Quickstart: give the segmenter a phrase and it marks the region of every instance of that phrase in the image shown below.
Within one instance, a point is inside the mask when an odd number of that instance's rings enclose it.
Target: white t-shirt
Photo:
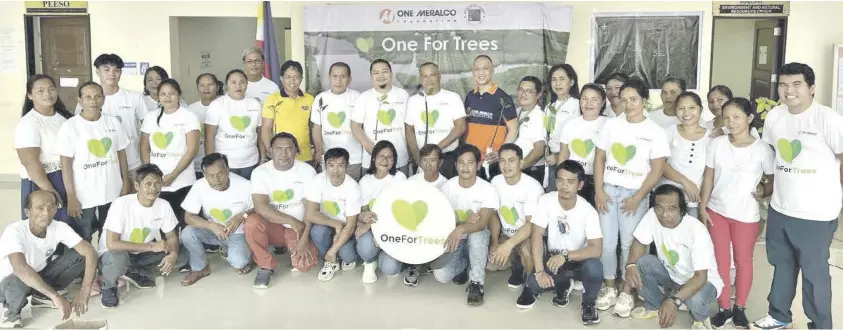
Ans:
[[[289,169],[285,171],[277,170],[274,166],[272,161],[267,162],[259,166],[253,171],[251,181],[251,194],[268,195],[271,207],[300,221],[303,221],[305,210],[304,201],[307,186],[314,184],[315,170],[309,165],[296,159],[294,165]],[[288,224],[283,226],[291,228]]]
[[[254,82],[248,82],[245,94],[246,97],[250,99],[257,99],[260,103],[262,105],[267,97],[272,94],[280,92],[279,86],[273,81],[265,77],[261,77],[260,81]]]
[[[61,126],[68,120],[61,115],[55,112],[52,116],[47,117],[32,109],[25,115],[21,119],[15,127],[14,136],[15,149],[32,148],[36,147],[40,148],[39,160],[47,174],[61,170],[60,157],[57,151],[59,143],[57,136]],[[20,169],[20,175],[22,179],[29,179],[26,169],[21,162]]]
[[[160,102],[156,101],[149,95],[144,95],[143,97],[149,111],[151,112],[156,110],[161,107]],[[183,99],[179,99],[180,107],[187,107],[188,105]]]
[[[603,116],[599,116],[595,119],[590,121],[585,120],[583,116],[579,116],[570,120],[561,130],[561,136],[558,142],[567,145],[569,153],[569,159],[580,163],[583,167],[586,175],[593,175],[594,169],[594,159],[596,146],[596,142],[603,127],[609,118]]]
[[[359,181],[359,185],[361,188],[361,193],[362,197],[361,202],[361,206],[369,206],[370,211],[371,210],[376,199],[383,189],[390,184],[406,180],[407,178],[403,172],[396,171],[395,175],[391,175],[387,174],[384,178],[378,179],[372,174],[367,174]]]
[[[441,191],[443,186],[448,180],[440,173],[437,178],[434,182],[430,182],[425,179],[423,170],[419,167],[419,172],[409,178],[411,180],[413,180],[427,183],[431,185],[437,189]]]
[[[549,105],[545,110],[547,121],[553,121],[554,123],[549,133],[549,148],[552,153],[556,153],[560,152],[560,147],[559,143],[562,129],[569,120],[581,115],[580,112],[579,100],[569,96],[566,100],[558,100],[552,104],[557,110],[555,116],[553,115]]]
[[[217,132],[215,138],[215,151],[227,156],[230,168],[238,169],[253,166],[259,162],[259,153],[257,144],[261,119],[261,106],[256,99],[247,97],[241,100],[234,100],[227,95],[222,95],[209,104],[205,118],[205,124],[217,126]]]
[[[122,186],[122,178],[118,156],[118,151],[127,149],[130,142],[117,117],[102,114],[97,121],[89,121],[78,115],[71,118],[60,128],[58,136],[58,153],[62,156],[73,158],[73,175],[76,196],[84,209],[102,205],[112,202],[119,196]]]
[[[98,250],[100,255],[108,251],[105,235],[107,231],[120,234],[120,240],[140,244],[151,243],[161,231],[168,233],[174,230],[178,224],[176,217],[169,203],[158,197],[150,208],[141,205],[136,194],[130,194],[120,197],[112,203],[103,227],[103,235],[99,240],[99,246]],[[130,252],[136,254],[141,252]]]
[[[774,174],[774,154],[772,149],[758,138],[753,144],[742,148],[735,147],[729,140],[729,136],[725,135],[713,139],[709,145],[706,158],[706,167],[714,169],[713,187],[707,207],[724,216],[742,222],[754,223],[760,220],[759,210],[753,194],[763,174]]]
[[[187,149],[187,139],[186,135],[190,132],[200,130],[199,121],[189,110],[181,107],[171,114],[163,113],[159,121],[158,117],[162,110],[151,112],[146,116],[142,125],[141,131],[149,136],[150,156],[150,163],[157,165],[162,171],[166,175],[174,171],[179,163],[186,153]],[[189,167],[177,175],[170,186],[162,187],[162,191],[171,192],[192,185],[196,180],[196,173]]]
[[[230,183],[228,189],[221,191],[215,189],[210,186],[205,178],[200,179],[194,184],[182,203],[181,206],[185,211],[199,215],[201,210],[201,216],[209,221],[214,221],[223,224],[227,223],[233,216],[249,210],[253,208],[253,204],[251,196],[251,189],[249,181],[235,174],[230,173],[229,176]],[[235,233],[244,233],[244,225],[242,224],[236,229]]]
[[[188,110],[195,115],[199,123],[200,135],[199,149],[193,163],[195,172],[202,172],[201,163],[202,160],[206,154],[205,149],[205,116],[208,106],[203,105],[201,101],[197,101],[187,107]]]
[[[308,201],[320,204],[320,211],[325,215],[335,220],[345,223],[348,217],[358,215],[361,210],[361,187],[349,176],[346,174],[342,184],[338,187],[333,186],[326,174],[323,172],[316,176],[311,184],[306,187],[306,197]]]
[[[361,164],[363,151],[361,146],[357,140],[352,136],[350,122],[355,104],[360,93],[354,90],[348,89],[339,96],[328,90],[317,95],[314,99],[310,120],[315,125],[320,125],[322,137],[324,152],[332,148],[342,148],[349,152],[349,164]]]
[[[672,126],[679,125],[680,121],[677,116],[669,116],[664,113],[664,109],[654,110],[646,113],[647,118],[648,118],[663,128],[666,129]]]
[[[774,147],[777,155],[773,195],[770,206],[785,215],[803,220],[828,221],[836,220],[843,205],[843,193],[840,182],[840,161],[836,155],[843,153],[843,118],[832,109],[814,102],[806,111],[796,115],[790,114],[787,105],[781,105],[769,111],[765,120],[763,141]]]
[[[715,259],[713,246],[708,229],[698,220],[689,215],[685,215],[678,226],[674,228],[666,228],[661,225],[653,208],[651,208],[643,217],[633,234],[634,238],[644,245],[649,245],[654,242],[657,249],[657,255],[667,270],[671,279],[679,285],[683,285],[693,276],[695,271],[702,270],[707,270],[707,280],[715,287],[718,297],[723,287],[723,281],[719,276]]]
[[[518,182],[513,185],[508,184],[503,174],[494,177],[491,182],[499,198],[500,204],[498,211],[498,217],[501,223],[501,232],[508,237],[512,237],[520,227],[525,224],[527,217],[533,217],[537,211],[536,206],[538,199],[544,192],[542,185],[533,178],[526,174],[522,174]]]
[[[534,143],[541,141],[546,141],[547,135],[546,128],[544,124],[545,120],[545,114],[537,104],[532,110],[526,111],[520,108],[517,109],[519,126],[518,131],[518,135],[514,143],[522,149],[523,155],[525,158],[535,147]],[[544,153],[534,165],[544,165]]]
[[[614,118],[618,117],[618,115],[612,108],[610,101],[607,99],[605,104],[605,108],[603,111],[603,115],[608,118]]]
[[[477,177],[474,184],[468,188],[464,188],[459,185],[459,177],[454,177],[445,184],[442,189],[443,193],[447,197],[455,211],[457,225],[463,225],[472,214],[479,213],[481,209],[486,208],[496,210],[500,209],[500,201],[497,193],[491,184]],[[461,237],[465,239],[467,235]]]
[[[540,196],[537,202],[536,212],[530,222],[541,228],[545,228],[547,232],[547,248],[549,253],[558,254],[564,250],[575,251],[587,247],[587,240],[602,238],[599,216],[596,210],[582,197],[578,196],[573,208],[567,211],[563,209],[558,200],[558,192],[554,191]]]
[[[417,94],[410,97],[408,102],[405,123],[414,127],[418,148],[424,147],[426,130],[427,128],[427,144],[437,144],[446,138],[454,127],[454,121],[466,117],[465,107],[462,100],[459,95],[451,91],[442,89],[437,93],[426,97],[427,102],[428,124],[425,126],[425,97]],[[456,149],[459,141],[455,141],[442,150],[448,152]]]
[[[671,152],[666,161],[672,168],[687,178],[695,183],[698,190],[701,188],[706,162],[707,149],[711,140],[710,135],[710,131],[706,130],[702,137],[695,141],[688,140],[681,136],[678,130],[678,126],[672,126],[666,129],[666,133]],[[681,184],[667,179],[663,178],[660,184],[671,184],[676,186],[682,188]],[[690,201],[686,204],[690,207],[695,207],[699,204]]]
[[[388,140],[393,144],[397,152],[396,160],[398,168],[408,164],[409,158],[404,131],[405,114],[409,96],[406,91],[393,85],[386,95],[386,100],[380,101],[381,95],[372,88],[364,92],[357,98],[351,120],[362,125],[367,137],[375,143],[381,140]],[[371,155],[367,152],[363,152],[362,165],[367,168],[370,163]],[[377,131],[377,139],[375,139],[375,131]]]
[[[129,139],[129,143],[126,148],[126,155],[128,168],[130,171],[135,169],[141,165],[139,146],[141,122],[150,111],[154,110],[147,107],[147,103],[141,93],[125,89],[121,87],[117,92],[111,95],[106,95],[102,109],[102,113],[107,115],[116,116],[122,125],[123,130]],[[76,111],[77,116],[82,110],[81,104],[77,104]]]
[[[82,239],[68,224],[59,221],[53,220],[47,228],[46,233],[44,238],[39,238],[32,233],[29,227],[30,220],[14,221],[5,228],[0,238],[0,281],[13,273],[13,269],[8,256],[14,253],[22,253],[25,257],[26,263],[30,266],[38,273],[45,268],[49,259],[54,253],[59,243],[63,244],[69,248],[75,247]]]
[[[629,189],[639,189],[650,171],[650,160],[670,156],[670,150],[665,131],[653,121],[647,118],[638,123],[630,123],[625,115],[608,120],[601,131],[597,140],[597,147],[605,151],[606,157],[604,176],[604,182]]]

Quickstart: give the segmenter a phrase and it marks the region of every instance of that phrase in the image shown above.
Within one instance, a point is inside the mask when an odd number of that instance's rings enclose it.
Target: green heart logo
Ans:
[[[344,122],[346,118],[346,113],[344,112],[329,112],[327,115],[327,119],[330,125],[338,130]]]
[[[668,262],[673,266],[674,266],[678,263],[679,259],[679,255],[677,251],[667,249],[667,248],[663,242],[662,243],[660,247],[662,253],[667,259],[668,257]]]
[[[238,130],[236,131],[244,132],[246,128],[250,125],[251,121],[251,119],[247,116],[231,116],[230,119],[230,123],[234,129]]]
[[[89,140],[87,144],[88,149],[91,154],[97,157],[101,158],[105,158],[109,150],[112,145],[112,140],[106,137],[98,140],[94,139]]]
[[[573,139],[571,143],[570,147],[573,152],[580,157],[585,159],[590,154],[594,147],[594,143],[590,138],[584,141],[580,139]]]
[[[505,222],[506,223],[513,226],[515,225],[519,217],[517,210],[513,207],[504,207],[500,209],[500,213],[502,217]]]
[[[130,236],[129,238],[131,242],[139,244],[143,244],[144,243],[151,232],[151,228],[136,228],[131,231]]]
[[[455,212],[456,214],[458,224],[459,223],[465,223],[469,217],[473,214],[473,211],[469,210],[456,210]]]
[[[427,204],[423,201],[417,201],[411,204],[409,202],[402,200],[395,200],[392,205],[392,216],[396,219],[397,223],[406,229],[412,231],[416,231],[418,226],[424,219],[427,213]]]
[[[380,122],[384,125],[391,125],[391,124],[394,119],[396,115],[396,113],[394,109],[390,109],[388,110],[379,110],[377,117]]]
[[[226,222],[231,218],[232,214],[231,210],[227,209],[223,209],[223,210],[215,208],[214,208],[210,210],[210,214],[213,219],[221,223],[225,223]]]
[[[434,110],[429,112],[429,116],[428,117],[428,113],[422,112],[421,114],[421,118],[422,122],[426,122],[428,126],[434,126],[439,116],[439,112],[438,110]]]
[[[276,190],[272,192],[272,200],[275,202],[284,202],[291,201],[294,197],[294,192],[291,188],[286,190]]]
[[[333,201],[323,201],[321,205],[323,210],[333,217],[337,217],[341,211],[340,207],[337,202]]]
[[[781,138],[777,140],[776,146],[780,156],[785,162],[790,163],[801,153],[802,146],[800,140],[796,139],[789,141],[785,139]]]
[[[155,132],[152,137],[153,143],[160,149],[166,149],[172,141],[174,136],[173,132],[167,132],[166,134],[159,132]]]
[[[374,41],[372,37],[364,38],[359,36],[356,40],[356,45],[358,49],[362,52],[367,53],[371,50],[374,45]]]
[[[634,145],[626,146],[620,143],[614,143],[611,147],[611,152],[613,157],[619,164],[624,165],[636,155],[636,149]]]

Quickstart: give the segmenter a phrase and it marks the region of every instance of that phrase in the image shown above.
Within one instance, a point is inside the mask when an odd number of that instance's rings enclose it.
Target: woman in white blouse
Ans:
[[[559,163],[569,159],[580,163],[585,170],[586,178],[583,188],[578,193],[594,206],[594,161],[597,139],[601,130],[609,118],[604,115],[606,106],[606,91],[598,84],[585,84],[582,89],[579,102],[581,115],[572,119],[561,129]]]
[[[526,174],[537,180],[540,184],[543,182],[545,175],[544,159],[546,154],[547,132],[544,124],[545,120],[545,114],[537,102],[543,97],[541,80],[534,76],[525,76],[520,82],[517,89],[517,101],[520,106],[517,110],[518,116],[518,135],[514,143],[520,147],[524,153],[524,157],[521,170]]]
[[[205,123],[205,115],[209,104],[220,96],[224,94],[223,83],[212,73],[204,73],[195,78],[200,100],[189,105],[187,109],[196,116],[199,121],[200,131],[199,149],[193,163],[193,167],[198,180],[204,177],[201,167],[201,162],[205,155]]]
[[[548,144],[549,152],[552,154],[546,157],[546,164],[549,166],[547,191],[552,191],[556,190],[555,181],[556,173],[557,155],[560,151],[559,136],[562,128],[567,121],[575,117],[579,114],[579,92],[578,77],[576,72],[572,66],[568,64],[560,64],[552,66],[549,72],[549,77],[548,82],[550,94],[550,102],[545,110],[547,129],[549,139]]]
[[[59,98],[57,86],[52,78],[46,75],[39,74],[31,77],[26,84],[27,93],[24,102],[21,119],[14,130],[14,141],[21,166],[20,172],[21,180],[21,219],[27,219],[24,209],[25,200],[30,193],[36,190],[47,190],[58,194],[61,198],[58,212],[54,219],[67,222],[68,217],[65,205],[67,199],[65,187],[62,181],[61,160],[56,148],[59,141],[57,137],[61,125],[73,116]]]
[[[679,186],[685,191],[687,203],[687,214],[699,219],[698,204],[700,197],[700,187],[702,183],[705,166],[705,159],[708,145],[710,141],[710,132],[699,124],[701,114],[703,109],[700,97],[693,92],[684,91],[677,98],[676,116],[681,121],[679,125],[668,127],[666,131],[671,151],[665,167],[663,183]]]

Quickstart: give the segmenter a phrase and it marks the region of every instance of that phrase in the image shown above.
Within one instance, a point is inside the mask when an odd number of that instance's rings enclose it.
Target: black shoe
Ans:
[[[44,308],[57,309],[57,307],[50,298],[44,295],[37,291],[33,290],[31,297],[31,303],[33,308]]]
[[[287,248],[285,247],[275,247],[274,249],[274,253],[277,255],[282,255],[287,253]]]
[[[534,295],[530,292],[529,288],[525,288],[517,299],[516,303],[516,307],[520,309],[528,309],[532,308],[535,304],[537,300],[538,296]]]
[[[588,304],[584,303],[581,307],[581,319],[583,325],[588,325],[597,324],[600,322],[599,315],[596,308],[594,303]]]
[[[466,291],[468,291],[467,302],[469,306],[479,306],[483,304],[484,300],[484,289],[482,284],[475,282],[471,282],[467,287]]]
[[[420,275],[419,265],[412,265],[408,267],[407,275],[404,278],[404,284],[408,286],[414,287],[418,285],[418,279]]]
[[[102,291],[101,296],[101,303],[104,308],[112,308],[118,306],[119,302],[118,291],[117,287],[113,287],[115,288],[106,289]]]
[[[189,264],[185,264],[185,265],[180,268],[179,267],[179,272],[182,273],[186,273],[191,271],[192,270]],[[207,249],[206,252],[208,252]]]
[[[458,285],[462,285],[468,282],[468,266],[465,270],[453,278],[453,283]]]
[[[555,289],[555,293],[553,298],[551,302],[554,306],[561,307],[566,307],[569,302],[569,297],[573,287],[569,284],[564,286],[558,284]]]
[[[749,327],[749,322],[747,317],[745,313],[745,308],[735,305],[731,311],[732,317],[732,323],[735,328],[748,329]]]
[[[122,278],[131,284],[140,289],[144,289],[153,288],[156,286],[155,282],[146,275],[142,270],[130,268]]]
[[[219,245],[203,244],[206,253],[215,253],[219,252],[220,248],[220,246]]]
[[[524,282],[524,277],[523,270],[521,269],[515,269],[517,268],[513,266],[511,274],[508,280],[508,287],[512,289],[517,289],[523,286]]]
[[[720,329],[726,326],[730,322],[732,322],[733,314],[732,310],[726,309],[721,308],[715,316],[711,318],[711,324],[714,329]],[[745,315],[744,317],[745,321],[746,319]],[[748,323],[748,319],[746,322]]]

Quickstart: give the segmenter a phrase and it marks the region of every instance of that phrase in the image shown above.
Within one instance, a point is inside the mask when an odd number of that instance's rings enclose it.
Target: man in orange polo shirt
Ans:
[[[314,97],[299,88],[302,82],[303,70],[302,65],[298,62],[290,60],[285,62],[281,67],[282,79],[282,87],[279,93],[275,93],[267,97],[263,105],[261,134],[264,142],[268,143],[276,133],[287,132],[295,136],[298,142],[298,153],[295,159],[308,162],[312,159],[310,141],[310,115]],[[270,155],[266,155],[267,159],[263,159],[262,162],[267,160]],[[269,144],[266,150],[270,150]]]

